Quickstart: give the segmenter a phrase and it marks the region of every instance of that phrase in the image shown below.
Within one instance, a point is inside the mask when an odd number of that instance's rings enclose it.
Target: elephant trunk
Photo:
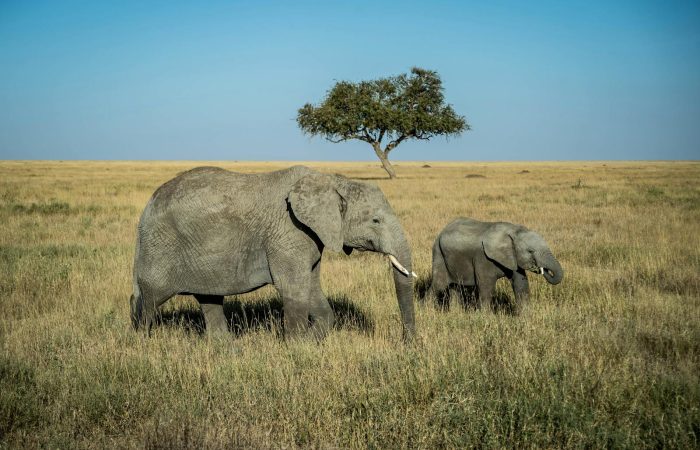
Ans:
[[[405,341],[412,341],[415,336],[415,323],[413,299],[413,278],[410,274],[406,275],[393,266],[393,276],[397,298],[399,305],[403,327],[403,336]],[[406,249],[406,252],[401,252],[397,257],[403,266],[411,273],[412,267],[411,261],[410,250]]]
[[[560,264],[550,251],[546,251],[539,255],[537,259],[538,265],[544,269],[543,275],[548,282],[553,285],[559,284],[562,280],[563,276],[563,270]]]
[[[404,273],[396,264],[392,263],[392,269],[396,293],[397,298],[400,310],[403,329],[403,337],[405,341],[409,342],[413,340],[415,336],[415,323],[413,299],[413,284],[411,250],[401,228],[399,227],[393,227],[394,231],[388,242],[384,242],[380,251],[388,255],[394,256],[398,262],[408,273]]]

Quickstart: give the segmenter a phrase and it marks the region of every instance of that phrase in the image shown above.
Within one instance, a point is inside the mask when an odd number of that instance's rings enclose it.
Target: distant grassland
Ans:
[[[591,448],[699,447],[700,436],[700,163],[623,162],[531,163],[396,163],[399,179],[389,182],[378,163],[305,163],[324,172],[336,172],[379,185],[403,223],[413,250],[418,291],[429,283],[432,241],[445,224],[459,216],[521,223],[543,234],[566,271],[563,283],[554,287],[531,275],[531,306],[521,317],[462,309],[455,300],[448,313],[436,310],[429,299],[416,307],[420,342],[412,348],[401,345],[399,313],[386,259],[373,253],[323,256],[323,288],[338,316],[338,327],[322,344],[280,340],[281,305],[272,287],[227,299],[226,312],[232,323],[232,336],[212,340],[200,334],[203,320],[193,299],[181,297],[168,302],[150,340],[131,330],[128,314],[135,229],[139,215],[156,186],[200,162],[10,162],[0,164],[0,447],[145,448],[317,447],[322,448],[460,448],[478,447]],[[291,163],[220,163],[211,164],[245,173],[287,168]],[[513,297],[503,279],[498,286],[498,297]]]

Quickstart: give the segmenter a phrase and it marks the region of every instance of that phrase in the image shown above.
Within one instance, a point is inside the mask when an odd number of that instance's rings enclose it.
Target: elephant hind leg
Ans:
[[[199,302],[205,321],[206,332],[210,335],[224,333],[228,333],[228,324],[223,311],[224,296],[195,294],[194,297]]]
[[[435,297],[438,308],[445,310],[449,309],[450,303],[450,279],[444,259],[439,248],[433,248],[432,280],[430,291]]]

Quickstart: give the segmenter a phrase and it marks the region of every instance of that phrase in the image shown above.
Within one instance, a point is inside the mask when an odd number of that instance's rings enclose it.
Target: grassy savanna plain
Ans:
[[[374,253],[325,254],[322,269],[323,288],[338,316],[337,328],[322,342],[281,340],[281,305],[272,287],[226,299],[225,310],[233,328],[229,337],[211,338],[201,333],[203,318],[191,297],[177,297],[166,304],[150,339],[131,330],[129,314],[135,230],[140,213],[155,188],[178,173],[202,162],[2,162],[0,167],[0,447],[293,448],[466,448],[470,447],[589,448],[697,448],[700,443],[700,164],[692,162],[460,163],[396,163],[399,180],[388,181],[378,163],[305,163],[324,172],[336,172],[380,186],[402,222],[413,248],[419,341],[410,348],[401,343],[399,314],[387,259]],[[525,313],[514,317],[505,306],[494,313],[462,308],[455,297],[448,312],[435,309],[433,299],[418,301],[419,293],[430,280],[432,242],[443,226],[457,216],[522,223],[543,235],[566,271],[563,283],[551,287],[540,277],[530,276],[531,302]],[[259,172],[288,167],[290,163],[216,163],[210,164],[242,172]],[[503,304],[513,296],[507,281],[499,281],[497,296]]]

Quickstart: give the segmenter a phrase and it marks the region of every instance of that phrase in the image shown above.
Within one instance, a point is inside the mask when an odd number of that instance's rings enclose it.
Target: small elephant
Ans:
[[[506,276],[511,282],[516,299],[515,306],[516,311],[526,305],[529,297],[529,287],[526,271],[542,274],[549,283],[555,285],[561,282],[563,275],[563,269],[541,236],[523,226],[504,222],[483,222],[467,218],[458,218],[446,226],[437,237],[433,247],[432,258],[432,284],[431,289],[441,304],[448,305],[450,286],[457,285],[464,300],[465,290],[477,291],[479,304],[482,309],[490,309],[492,305],[492,298],[497,280]]]
[[[283,303],[285,336],[312,333],[320,339],[334,325],[334,314],[320,287],[321,256],[324,249],[349,254],[354,248],[387,254],[394,267],[393,275],[405,337],[410,339],[415,332],[411,251],[399,221],[379,188],[368,184],[352,181],[340,175],[326,175],[302,166],[296,166],[284,170],[258,174],[244,174],[213,167],[199,167],[183,173],[159,187],[148,202],[138,224],[131,301],[132,326],[149,331],[157,308],[176,294],[194,295],[203,312],[207,332],[228,330],[223,310],[224,296],[249,292],[272,283],[280,294]]]

